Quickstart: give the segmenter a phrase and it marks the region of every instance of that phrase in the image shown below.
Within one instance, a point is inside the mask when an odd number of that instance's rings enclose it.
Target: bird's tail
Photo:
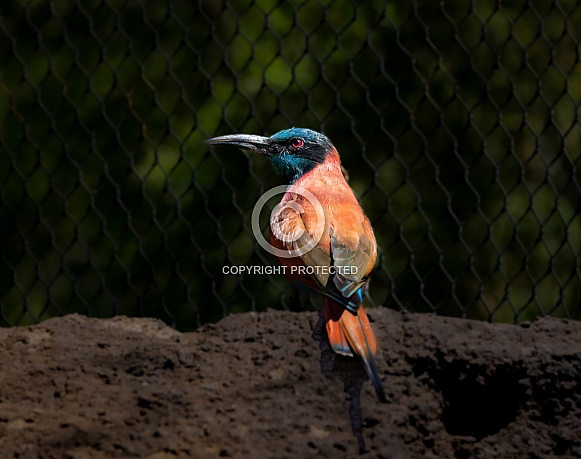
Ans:
[[[361,304],[356,315],[346,309],[342,305],[327,297],[323,297],[323,310],[328,338],[331,346],[336,353],[348,356],[358,355],[362,360],[366,372],[374,387],[380,402],[387,402],[384,391],[375,361],[378,348],[376,338],[370,325],[368,317]]]

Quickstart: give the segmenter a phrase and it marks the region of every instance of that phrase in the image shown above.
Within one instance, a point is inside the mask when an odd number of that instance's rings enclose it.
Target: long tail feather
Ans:
[[[387,402],[375,360],[378,348],[376,339],[364,309],[360,306],[356,316],[329,298],[324,297],[324,313],[329,341],[334,351],[340,354],[349,356],[358,355],[361,359],[367,374],[374,387],[380,402]]]
[[[341,314],[346,310],[343,307],[326,297],[323,297],[323,310],[328,340],[335,353],[346,356],[353,357],[353,353],[349,345],[349,343],[340,325]]]

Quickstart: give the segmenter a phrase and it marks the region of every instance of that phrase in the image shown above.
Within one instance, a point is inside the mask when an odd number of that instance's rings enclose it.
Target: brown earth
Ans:
[[[312,336],[317,320],[316,313],[267,312],[235,315],[187,334],[180,334],[156,320],[119,317],[103,320],[73,315],[49,320],[35,327],[0,329],[0,457],[5,458],[120,458],[139,457],[152,459],[233,457],[238,458],[337,458],[358,456],[358,442],[351,429],[348,403],[341,382],[328,379],[321,372],[319,346]],[[545,318],[531,325],[513,326],[414,314],[403,314],[379,307],[370,311],[382,350],[378,365],[390,403],[379,404],[368,381],[362,386],[363,434],[369,451],[364,458],[524,458],[581,457],[581,323]]]

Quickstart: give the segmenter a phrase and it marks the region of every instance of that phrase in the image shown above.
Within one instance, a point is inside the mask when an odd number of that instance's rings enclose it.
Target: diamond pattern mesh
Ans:
[[[339,149],[352,186],[374,226],[381,252],[367,301],[400,309],[515,323],[546,315],[580,318],[581,186],[581,129],[578,120],[581,97],[581,5],[577,1],[450,2],[248,1],[165,2],[160,0],[78,1],[14,0],[0,5],[0,252],[0,324],[27,324],[72,311],[104,318],[116,314],[155,316],[185,331],[239,311],[317,306],[289,291],[281,275],[224,275],[223,266],[276,264],[255,242],[249,225],[253,206],[261,193],[280,183],[264,160],[226,149],[209,150],[202,141],[214,135],[234,133],[270,134],[293,125],[324,131]]]

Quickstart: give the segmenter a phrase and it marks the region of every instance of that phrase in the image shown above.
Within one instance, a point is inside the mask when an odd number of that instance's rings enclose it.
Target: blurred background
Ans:
[[[573,0],[420,2],[324,0],[282,2],[275,0],[207,1],[165,0],[7,0],[0,8],[0,325],[27,325],[50,317],[74,312],[99,317],[123,315],[156,317],[181,330],[190,330],[228,314],[252,310],[318,308],[319,298],[294,297],[282,275],[223,275],[224,266],[277,264],[254,240],[249,223],[254,204],[263,192],[282,183],[265,160],[234,149],[208,149],[203,140],[216,135],[239,133],[269,135],[294,125],[324,132],[339,150],[351,184],[374,227],[381,253],[368,294],[368,305],[494,321],[521,322],[547,315],[581,319],[581,185],[581,129],[578,118],[581,99],[581,4]],[[260,217],[266,233],[268,214]]]

